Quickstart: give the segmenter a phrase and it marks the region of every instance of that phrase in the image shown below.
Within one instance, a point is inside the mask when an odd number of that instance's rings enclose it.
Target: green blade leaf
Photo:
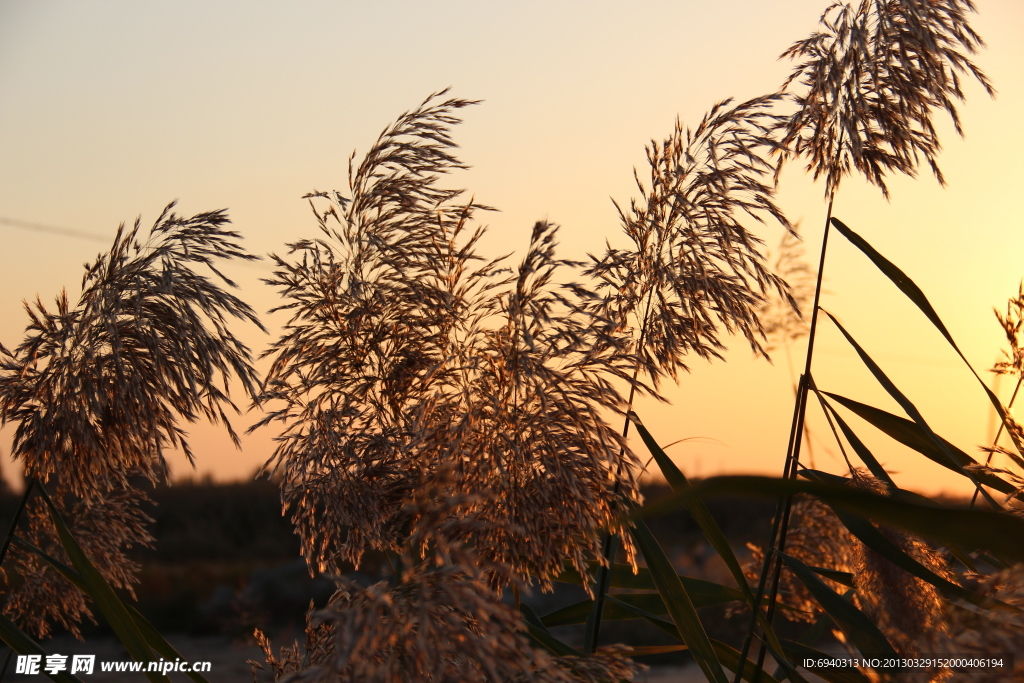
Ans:
[[[855,350],[865,365],[890,396],[896,401],[921,429],[927,437],[948,461],[951,468],[969,478],[973,478],[971,473],[964,471],[954,455],[946,449],[943,443],[938,439],[914,404],[904,395],[834,316],[824,309],[819,309],[828,316]]]
[[[844,435],[858,456],[872,474],[878,479],[885,482],[891,486],[896,487],[895,483],[887,472],[829,402],[824,397],[814,384],[812,379],[811,388],[820,399],[821,403],[837,422]]]
[[[733,587],[705,580],[682,575],[678,575],[689,593],[695,600],[700,599],[714,600],[721,602],[743,600],[743,595],[741,591]],[[644,567],[638,567],[635,575],[630,565],[625,563],[614,563],[610,573],[612,588],[655,591],[657,588],[649,570]],[[552,580],[558,582],[582,585],[583,581],[578,572],[572,567],[571,562],[566,561],[562,573]],[[591,572],[595,572],[599,565],[597,561],[592,560],[587,563]]]
[[[837,583],[850,587],[854,587],[854,577],[852,573],[831,569],[812,566],[807,567],[819,575],[829,579]]]
[[[797,559],[780,551],[776,551],[787,566],[808,590],[858,649],[864,654],[896,656],[896,652],[875,624],[865,615],[853,605],[845,600],[820,579],[805,565]]]
[[[551,634],[532,608],[525,604],[521,604],[520,609],[527,627],[527,635],[536,645],[546,650],[554,656],[581,656],[579,651],[564,643]]]
[[[599,629],[604,618],[607,602],[603,599],[610,587],[609,567],[599,566],[596,575],[596,587],[595,591],[598,597],[592,604],[592,609],[585,622],[584,631],[584,651],[589,653],[596,649]],[[605,545],[601,556],[609,562],[613,562],[618,552],[621,540],[618,536],[609,534],[605,536]]]
[[[694,498],[687,505],[688,510],[712,546],[723,560],[743,594],[744,599],[755,613],[766,639],[776,652],[781,652],[781,645],[770,623],[762,611],[756,605],[756,598],[749,586],[738,561],[724,534],[702,500]],[[635,426],[648,449],[654,457],[674,492],[679,493],[690,490],[692,486],[683,474],[662,449],[635,412],[630,411],[628,417]]]
[[[950,334],[920,288],[901,270],[878,252],[864,239],[837,218],[831,217],[831,224],[847,239],[870,258],[876,265],[928,318],[955,350],[959,353],[958,347]]]
[[[679,631],[673,623],[633,605],[621,602],[622,596],[607,595],[609,603],[619,603],[622,608],[632,612],[638,617],[643,618],[664,632],[680,641],[685,640],[680,636]],[[739,651],[715,639],[711,639],[711,644],[720,661],[728,668],[733,671],[737,671],[739,667],[740,657]],[[741,675],[742,680],[753,681],[756,664],[748,659]],[[763,683],[778,683],[776,678],[763,671],[757,680]],[[804,680],[798,676],[794,680],[801,683]]]
[[[809,647],[813,647],[816,643],[834,623],[826,612],[822,612],[815,621],[799,638],[796,642]],[[849,599],[856,590],[852,588],[842,595],[843,599]]]
[[[964,588],[936,574],[909,555],[883,534],[869,521],[848,512],[840,505],[833,505],[832,510],[848,530],[864,544],[910,574],[934,586],[948,598],[960,599],[984,608],[1018,614],[1022,611],[1005,603]],[[801,475],[819,481],[840,478],[813,470],[804,470]]]
[[[72,534],[40,482],[38,486],[41,496],[49,508],[50,516],[57,530],[59,538],[63,547],[86,587],[86,594],[92,599],[132,658],[140,662],[156,661],[151,650],[131,616],[110,585],[88,558]],[[145,676],[152,681],[162,683],[169,683],[169,677],[160,673],[146,671]]]
[[[41,655],[43,663],[48,654],[46,650],[5,615],[0,612],[0,637],[14,652],[24,655]],[[59,683],[82,683],[81,679],[64,672],[59,672],[55,674],[44,673],[43,675]]]
[[[882,410],[829,392],[822,392],[883,432],[897,441],[921,454],[940,465],[960,474],[966,466],[979,464],[972,457],[941,437],[934,435],[942,445],[942,451],[936,448],[935,441],[931,439],[917,423]],[[973,478],[984,485],[1006,494],[1016,493],[1016,487],[992,473],[975,472]],[[951,455],[957,466],[952,466],[947,455]],[[1024,494],[1018,494],[1018,498],[1024,500]]]
[[[1024,536],[1024,519],[1008,513],[947,505],[926,501],[884,496],[875,493],[827,483],[752,476],[725,476],[706,479],[687,492],[676,494],[633,513],[634,517],[646,518],[685,507],[688,498],[720,494],[737,494],[769,498],[806,493],[819,497],[829,504],[837,504],[864,518],[898,528],[948,547],[990,552],[1010,564],[1024,562],[1024,546],[1019,542]]]
[[[173,661],[177,659],[184,659],[180,654],[163,636],[134,606],[127,604],[125,606],[139,630],[151,648],[168,661]],[[84,592],[88,593],[87,585],[77,572],[32,544],[18,537],[13,537],[13,542],[28,551],[34,553],[49,564],[70,582]],[[209,683],[200,673],[190,671],[185,674],[198,683]]]
[[[594,600],[586,599],[543,616],[541,621],[549,628],[560,626],[585,623],[587,617],[592,609]],[[668,611],[659,593],[632,593],[616,595],[617,599],[657,615],[667,615]],[[617,620],[638,618],[635,614],[616,604],[606,604],[603,620]],[[725,601],[704,595],[689,593],[695,609],[736,600],[731,597]]]
[[[869,257],[882,272],[913,302],[932,323],[957,353],[979,382],[1003,422],[1007,423],[1008,413],[994,393],[985,383],[964,355],[920,288],[905,273],[874,249],[868,242],[838,219],[833,217],[830,222],[848,240]],[[1007,429],[1018,451],[1024,455],[1024,447],[1013,430]]]
[[[665,553],[642,520],[637,520],[633,527],[632,534],[651,572],[652,577],[665,603],[669,614],[682,636],[682,641],[688,645],[695,660],[701,668],[708,680],[714,683],[728,683],[726,676],[683,584],[679,579]]]

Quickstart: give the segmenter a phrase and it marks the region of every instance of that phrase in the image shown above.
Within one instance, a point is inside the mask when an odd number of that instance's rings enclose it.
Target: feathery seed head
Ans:
[[[310,197],[324,238],[292,244],[293,260],[276,257],[277,271],[269,283],[280,288],[293,318],[268,354],[274,357],[264,397],[281,405],[260,424],[281,420],[286,426],[269,467],[283,472],[282,497],[296,525],[309,566],[318,571],[339,571],[342,561],[357,563],[366,548],[399,551],[410,540],[403,510],[418,489],[436,487],[443,470],[449,495],[487,494],[487,501],[468,505],[466,516],[484,524],[462,532],[486,561],[510,566],[516,578],[536,577],[547,588],[567,557],[586,574],[586,560],[599,553],[601,528],[620,528],[612,512],[609,472],[622,472],[626,494],[639,497],[629,471],[637,464],[621,438],[606,422],[602,411],[622,411],[622,398],[613,381],[631,384],[632,355],[612,322],[596,315],[580,303],[594,297],[580,284],[558,285],[557,274],[578,264],[555,258],[556,225],[536,223],[526,255],[517,269],[480,258],[474,248],[484,229],[470,227],[481,204],[457,202],[461,192],[439,188],[440,174],[463,166],[451,153],[450,127],[459,121],[453,113],[473,102],[433,97],[386,130],[360,165],[351,164],[348,199],[322,192]]]
[[[975,10],[970,0],[862,0],[857,4],[837,1],[821,15],[821,30],[791,46],[782,56],[799,62],[783,88],[798,82],[802,89],[788,95],[797,108],[783,127],[782,145],[789,155],[806,157],[808,172],[826,178],[826,197],[832,197],[843,177],[856,170],[888,196],[885,175],[894,171],[914,176],[919,162],[926,161],[941,184],[945,182],[935,159],[941,147],[932,119],[934,109],[945,109],[962,135],[955,103],[964,99],[960,78],[965,74],[976,78],[991,96],[995,92],[983,72],[969,59],[984,43],[967,23],[967,14]]]

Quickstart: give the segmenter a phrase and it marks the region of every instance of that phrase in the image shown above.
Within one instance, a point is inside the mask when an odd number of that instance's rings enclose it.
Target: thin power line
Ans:
[[[112,244],[112,237],[96,233],[74,229],[52,226],[9,218],[0,216],[0,224],[38,232],[42,232],[64,236],[90,240],[108,244]],[[266,271],[273,267],[264,261],[255,262],[239,260],[233,262],[234,264]]]
[[[4,217],[0,217],[0,223],[18,228],[40,232],[44,232],[83,239],[107,243],[111,242],[111,238],[97,233],[46,225]]]

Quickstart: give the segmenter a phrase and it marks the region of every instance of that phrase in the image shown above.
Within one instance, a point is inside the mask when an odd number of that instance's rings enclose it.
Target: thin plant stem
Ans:
[[[603,538],[602,556],[607,564],[599,566],[596,581],[596,592],[594,606],[588,618],[585,630],[584,652],[589,655],[596,651],[606,594],[610,586],[610,576],[613,563],[619,548],[616,535],[606,531]],[[628,436],[630,421],[628,415],[632,408],[636,392],[636,382],[639,375],[640,364],[639,357],[634,366],[633,377],[627,402],[626,415],[622,434],[624,438]],[[638,345],[638,353],[645,343],[648,322],[654,290],[653,286],[648,294]],[[623,461],[621,457],[616,473],[611,504],[614,510],[620,488],[619,480],[622,474]]]
[[[852,475],[854,469],[853,465],[847,453],[834,422],[829,408],[814,383],[812,377],[810,381],[810,387],[816,396],[842,455],[842,456],[848,468]],[[810,469],[814,469],[813,462]]]
[[[812,438],[809,425],[805,421],[803,425],[803,432],[806,443],[810,467],[815,468]],[[790,343],[788,339],[784,339],[783,344],[790,376],[792,379],[793,371],[793,366],[790,347]],[[793,381],[792,385],[795,401],[798,397],[798,381]]]
[[[834,186],[829,197],[817,274],[804,370],[799,380],[783,477],[789,479],[795,478],[798,467],[806,409],[807,393],[817,327],[819,305],[835,192]],[[740,663],[746,660],[757,625],[757,615],[771,574],[769,602],[766,615],[769,622],[772,618],[777,595],[779,574],[781,570],[781,560],[774,550],[784,551],[792,500],[789,494],[780,499],[774,518],[771,539],[768,545],[749,624],[740,656]],[[766,651],[762,642],[754,676],[757,683]],[[736,673],[735,683],[739,683],[741,671]]]

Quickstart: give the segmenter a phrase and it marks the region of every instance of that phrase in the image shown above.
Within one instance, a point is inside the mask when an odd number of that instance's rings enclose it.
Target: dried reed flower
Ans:
[[[310,195],[324,238],[292,244],[293,261],[274,256],[278,268],[269,283],[280,288],[292,316],[285,333],[266,354],[274,357],[264,396],[283,405],[256,426],[279,420],[286,426],[267,469],[282,473],[282,500],[291,513],[311,570],[340,573],[343,561],[357,564],[366,548],[399,552],[408,539],[407,521],[401,512],[416,488],[433,485],[436,472],[453,470],[450,494],[496,493],[494,498],[467,511],[468,518],[489,523],[466,538],[486,561],[510,565],[517,578],[535,577],[547,588],[567,557],[586,575],[585,560],[597,554],[601,527],[619,528],[607,482],[621,470],[626,494],[638,499],[635,483],[627,475],[637,461],[603,419],[602,410],[624,411],[614,379],[629,383],[633,359],[613,323],[588,312],[580,301],[593,296],[579,284],[556,285],[555,271],[576,265],[554,258],[556,225],[537,222],[523,263],[513,271],[478,256],[474,248],[484,229],[469,227],[481,204],[456,202],[461,192],[437,187],[440,175],[463,165],[453,156],[449,128],[458,121],[453,112],[474,103],[456,98],[439,102],[440,92],[387,128],[358,167],[350,162],[349,199],[336,192]]]
[[[307,652],[300,655],[298,645],[283,649],[281,661],[275,659],[265,636],[257,634],[277,681],[284,683],[352,681],[362,683],[396,683],[414,680],[441,683],[465,683],[482,681],[526,683],[532,681],[567,683],[574,681],[606,681],[632,678],[638,668],[627,659],[607,654],[591,658],[553,657],[529,646],[521,616],[510,606],[499,601],[491,586],[490,573],[509,573],[509,568],[490,564],[451,537],[467,536],[467,529],[487,525],[464,516],[476,502],[475,497],[463,495],[444,497],[445,485],[419,488],[404,512],[411,523],[410,540],[402,555],[402,571],[391,584],[384,581],[364,589],[346,579],[338,579],[340,587],[324,609],[307,626]],[[448,470],[439,478],[450,486],[453,470]]]
[[[957,680],[972,683],[1008,683],[1019,680],[1024,676],[1024,660],[1020,656],[1024,651],[1024,616],[1004,611],[983,610],[947,603],[945,618],[946,630],[944,642],[938,651],[983,656],[998,653],[1011,653],[1015,656],[1013,672],[979,671],[962,671],[957,673]],[[978,593],[1001,601],[1018,608],[1024,608],[1024,566],[1019,564],[987,576],[968,575],[975,583],[974,588]]]
[[[963,101],[961,75],[974,76],[991,96],[995,92],[985,75],[969,59],[984,43],[967,23],[967,14],[976,10],[970,0],[862,0],[857,4],[835,2],[821,15],[822,30],[794,44],[781,56],[800,61],[784,87],[798,81],[805,90],[789,95],[797,107],[785,125],[782,143],[791,155],[807,156],[807,170],[826,179],[826,197],[832,197],[842,178],[855,168],[888,197],[884,176],[895,170],[914,177],[919,160],[926,161],[941,184],[945,182],[935,160],[941,146],[931,118],[933,109],[945,109],[962,135],[955,100]]]
[[[226,384],[234,376],[252,397],[259,383],[247,349],[227,328],[230,318],[249,320],[262,329],[254,311],[196,268],[205,265],[224,285],[235,286],[213,265],[216,258],[254,259],[238,245],[239,234],[224,228],[229,221],[223,210],[182,218],[172,213],[173,203],[164,210],[144,239],[139,219],[130,230],[120,225],[111,249],[85,268],[80,299],[73,308],[63,291],[52,313],[41,302],[25,307],[30,317],[26,339],[12,352],[0,346],[0,421],[17,423],[11,455],[24,463],[25,475],[47,485],[54,500],[94,562],[114,586],[130,588],[136,568],[124,555],[124,548],[151,542],[140,506],[147,496],[133,485],[140,479],[156,482],[166,476],[165,447],[181,447],[193,459],[180,420],[194,422],[201,417],[223,423],[237,443],[223,408],[233,407]],[[26,605],[69,628],[85,613],[81,597],[60,576],[15,549],[17,572],[5,609],[25,614]],[[48,517],[37,504],[29,516],[28,541],[63,558]],[[40,636],[48,631],[45,621],[34,620],[33,631]]]
[[[994,373],[1024,376],[1024,346],[1021,339],[1021,329],[1024,322],[1024,281],[1019,286],[1018,296],[1008,300],[1005,318],[998,310],[992,309],[1003,329],[1009,346],[1009,352],[1002,350],[1005,360],[997,362],[992,370]]]
[[[937,648],[949,632],[944,616],[944,602],[933,585],[915,577],[877,552],[858,542],[854,545],[856,585],[863,611],[872,619],[899,653],[908,656],[939,651]],[[878,525],[879,531],[898,548],[936,574],[950,580],[955,580],[943,556],[921,539],[884,525]],[[882,495],[889,495],[888,485],[860,470],[854,470],[852,480],[854,486]]]
[[[788,350],[789,343],[806,336],[809,330],[809,320],[806,316],[813,304],[816,275],[815,271],[805,260],[804,246],[798,230],[798,226],[794,225],[792,230],[783,234],[772,269],[786,284],[787,297],[776,293],[768,295],[756,314],[761,323],[766,340],[764,347],[766,352],[771,353],[783,345]]]
[[[853,573],[856,587],[855,603],[872,618],[901,653],[938,652],[928,646],[934,646],[946,631],[942,622],[943,602],[934,586],[916,578],[861,542],[850,533],[828,505],[816,498],[798,497],[792,508],[786,551],[807,565]],[[954,580],[945,558],[925,542],[908,534],[879,525],[880,532],[909,555],[938,575]],[[787,570],[780,579],[780,588],[787,604],[798,609],[784,611],[788,619],[812,621],[823,611],[813,597]],[[882,495],[889,495],[887,485],[861,470],[853,470],[851,485]],[[759,546],[748,544],[754,555],[743,568],[752,580],[759,576],[764,553]],[[839,593],[845,592],[846,588],[822,576],[823,581]]]
[[[744,336],[756,353],[765,353],[759,341],[764,335],[757,313],[766,291],[773,288],[789,301],[783,280],[765,267],[760,241],[741,222],[744,215],[761,223],[769,215],[788,229],[790,224],[773,200],[774,188],[764,181],[772,174],[766,156],[774,147],[767,134],[777,120],[770,110],[778,96],[765,96],[730,107],[731,99],[716,104],[694,130],[684,129],[678,120],[672,134],[660,145],[653,142],[646,148],[651,175],[649,189],[634,172],[641,198],[632,202],[628,213],[616,204],[624,230],[634,246],[624,250],[609,248],[600,259],[594,258],[588,273],[599,281],[598,291],[606,293],[599,305],[603,315],[636,332],[634,342],[643,368],[656,382],[663,373],[676,380],[679,371],[688,369],[683,360],[691,351],[703,359],[721,358],[720,326]]]
[[[124,589],[134,598],[134,585],[140,566],[128,557],[126,551],[134,545],[149,545],[153,539],[147,527],[153,520],[142,510],[149,501],[145,493],[132,489],[118,489],[95,495],[92,501],[79,500],[70,507],[66,515],[72,520],[70,530],[86,554],[105,577],[114,587]],[[8,573],[13,584],[4,587],[3,592],[7,594],[3,610],[27,631],[42,639],[51,634],[51,625],[66,629],[76,637],[81,637],[79,624],[84,620],[95,624],[83,593],[56,572],[33,551],[19,544],[17,538],[9,553],[14,572]],[[68,566],[72,564],[58,540],[47,507],[37,498],[30,501],[27,510],[29,523],[23,540],[40,549]]]
[[[816,498],[799,496],[791,509],[790,527],[786,539],[786,553],[810,566],[852,573],[855,569],[858,541],[846,528],[828,505]],[[824,611],[803,584],[787,569],[783,569],[779,588],[782,601],[792,609],[783,610],[783,614],[791,621],[814,622]],[[759,579],[764,557],[763,548],[749,542],[747,546],[751,551],[751,556],[744,566],[744,572],[753,582]],[[824,582],[841,595],[849,588],[826,577],[821,577]],[[739,604],[731,608],[730,614],[750,611],[748,605]]]

